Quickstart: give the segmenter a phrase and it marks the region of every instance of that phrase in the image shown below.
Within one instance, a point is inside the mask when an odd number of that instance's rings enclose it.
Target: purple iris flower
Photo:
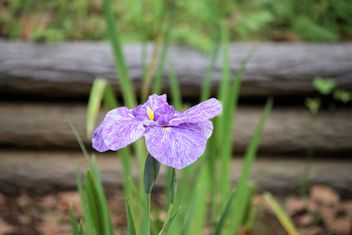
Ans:
[[[177,112],[172,106],[167,103],[167,98],[165,94],[160,96],[154,94],[149,97],[147,102],[132,109],[125,107],[116,108],[108,112],[103,121],[94,132],[92,140],[93,148],[100,152],[111,150],[115,151],[124,147],[144,136],[149,153],[162,164],[178,169],[181,169],[196,161],[203,153],[206,147],[207,139],[211,136],[213,129],[213,124],[209,120],[222,113],[222,105],[217,99],[213,98],[194,106],[183,112]]]

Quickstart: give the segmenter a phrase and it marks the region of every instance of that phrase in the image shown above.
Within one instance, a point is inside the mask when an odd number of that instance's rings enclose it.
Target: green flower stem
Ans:
[[[151,198],[151,194],[149,193],[145,193],[145,203],[146,207],[145,210],[144,223],[142,225],[141,234],[150,235],[150,210],[151,204],[150,206]]]

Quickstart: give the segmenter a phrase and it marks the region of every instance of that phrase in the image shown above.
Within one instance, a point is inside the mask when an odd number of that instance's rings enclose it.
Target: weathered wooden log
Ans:
[[[278,107],[273,110],[269,119],[266,125],[260,149],[265,152],[277,152],[281,153],[294,152],[304,152],[309,148],[313,147],[318,151],[337,151],[352,152],[352,110],[346,109],[331,112],[323,111],[315,115],[302,108],[282,108]],[[77,142],[69,126],[68,121],[71,120],[76,126],[80,134],[85,137],[85,129],[86,107],[80,104],[66,104],[14,103],[0,103],[0,145],[45,148],[53,147],[64,148],[78,148]],[[261,107],[240,107],[236,116],[234,129],[233,131],[235,152],[244,152],[262,114]],[[90,145],[88,138],[84,138],[85,142]],[[100,121],[104,114],[102,111],[100,117]]]
[[[98,43],[84,42],[53,44],[48,45],[18,42],[12,42],[0,41],[0,93],[23,94],[60,97],[75,96],[87,96],[94,77],[106,77],[119,91],[111,49],[107,43]],[[320,76],[334,78],[338,86],[352,89],[352,44],[292,44],[282,43],[242,44],[231,44],[230,51],[232,72],[234,73],[238,70],[240,62],[253,50],[253,56],[248,65],[243,80],[241,95],[248,96],[273,96],[304,95],[313,92],[312,81],[315,77]],[[203,78],[209,64],[209,57],[189,48],[176,46],[171,46],[169,55],[169,59],[174,65],[182,90],[183,95],[189,97],[198,97]],[[131,44],[124,47],[129,74],[134,82],[138,91],[141,83],[141,47],[137,44]],[[212,94],[216,91],[221,76],[222,64],[221,59],[219,59],[212,84]],[[148,58],[149,60],[153,46],[148,45]],[[168,90],[168,81],[164,79],[164,87]],[[168,73],[168,65],[165,69],[165,78]]]
[[[13,194],[25,191],[29,191],[37,193],[46,193],[60,190],[76,188],[76,170],[79,169],[82,171],[87,169],[87,164],[82,154],[78,152],[61,152],[39,151],[26,152],[14,151],[0,151],[0,192],[4,193]],[[300,159],[294,158],[287,159],[279,157],[271,158],[268,156],[261,156],[255,162],[252,169],[251,178],[259,190],[269,190],[281,193],[290,193],[298,189],[301,185],[302,180],[306,180],[310,185],[315,184],[324,184],[329,185],[338,190],[343,191],[345,196],[352,194],[352,180],[351,176],[352,168],[351,160],[321,159],[317,159],[310,162],[305,162]],[[97,159],[102,173],[102,179],[105,185],[109,187],[116,187],[122,185],[122,178],[121,165],[118,158],[114,154],[108,153],[103,155],[98,155]],[[235,158],[232,162],[231,167],[231,179],[236,182],[241,172],[243,160],[239,158]],[[159,187],[164,185],[164,170],[163,167],[156,183]],[[137,171],[132,168],[133,176],[137,177]],[[136,164],[132,164],[133,168],[136,168]]]

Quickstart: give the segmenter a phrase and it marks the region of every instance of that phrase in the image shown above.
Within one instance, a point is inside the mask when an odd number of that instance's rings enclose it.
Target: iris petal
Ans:
[[[102,133],[103,122],[93,133],[92,138],[92,145],[94,149],[100,152],[104,152],[110,149],[105,145],[103,138]]]
[[[187,110],[181,113],[179,113],[172,118],[169,123],[171,125],[179,125],[183,123],[197,123],[211,119],[218,115],[222,112],[222,106],[220,102],[216,99],[212,98],[210,99],[190,108]]]
[[[182,124],[183,126],[187,126],[189,125],[199,129],[201,133],[205,136],[206,139],[209,139],[212,134],[213,130],[213,123],[211,121],[207,120],[202,122],[191,124]]]
[[[200,129],[198,125],[186,124],[188,125],[181,125],[174,127],[171,126],[167,128],[165,128],[158,126],[151,126],[145,134],[147,148],[150,154],[159,161],[159,162],[163,164],[177,169],[181,169],[191,164],[197,160],[203,153],[205,149],[207,140],[205,136]]]
[[[101,130],[103,140],[106,146],[111,150],[117,150],[125,147],[143,136],[145,132],[145,128],[142,122],[136,119],[132,113],[132,111],[125,107],[114,109],[107,113],[106,117],[101,125]]]

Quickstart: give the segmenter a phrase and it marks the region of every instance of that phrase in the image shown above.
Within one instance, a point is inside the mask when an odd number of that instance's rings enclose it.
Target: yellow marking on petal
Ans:
[[[151,121],[154,121],[154,115],[152,111],[148,106],[147,108],[147,112],[148,116]]]
[[[171,129],[168,127],[163,127],[163,130],[168,131]]]

